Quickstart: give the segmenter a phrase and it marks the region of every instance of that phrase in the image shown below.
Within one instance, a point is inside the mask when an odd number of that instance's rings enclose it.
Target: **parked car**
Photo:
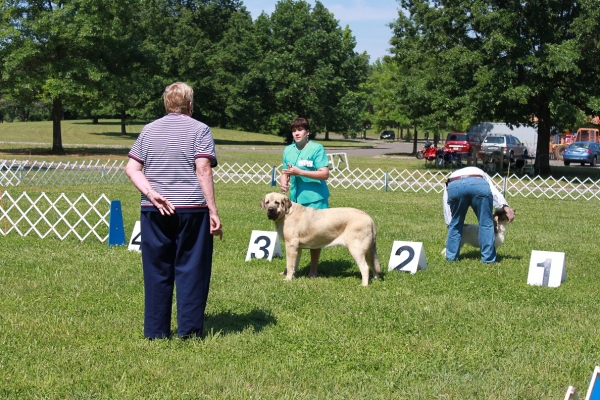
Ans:
[[[563,155],[563,161],[565,166],[569,166],[571,162],[579,162],[582,166],[588,163],[593,167],[596,166],[600,152],[600,144],[593,142],[574,142],[568,146]]]
[[[394,140],[395,138],[395,132],[392,130],[383,130],[385,131],[381,132],[380,137],[381,140]]]
[[[476,133],[452,132],[447,135],[447,136],[444,148],[445,152],[451,151],[455,153],[459,153],[462,155],[468,155],[473,153],[473,152],[477,153],[480,151],[482,142],[480,134]]]
[[[503,154],[504,158],[512,162],[518,159],[522,159],[528,157],[529,151],[526,145],[521,142],[517,137],[509,134],[490,134],[485,137],[482,144],[481,153],[486,157],[495,154]]]

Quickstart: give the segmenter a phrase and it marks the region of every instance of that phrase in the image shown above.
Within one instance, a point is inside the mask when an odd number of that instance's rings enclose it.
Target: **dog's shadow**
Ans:
[[[263,309],[255,309],[246,313],[236,313],[229,311],[221,312],[217,314],[207,314],[205,317],[205,332],[221,332],[222,335],[240,333],[252,327],[255,333],[262,331],[266,326],[276,324],[278,319],[270,312]]]
[[[354,262],[347,260],[340,259],[336,260],[331,260],[319,262],[318,269],[318,273],[319,277],[357,277],[361,280],[362,276],[358,267]],[[299,276],[307,276],[310,270],[310,265],[299,268]],[[372,275],[371,270],[369,275]]]

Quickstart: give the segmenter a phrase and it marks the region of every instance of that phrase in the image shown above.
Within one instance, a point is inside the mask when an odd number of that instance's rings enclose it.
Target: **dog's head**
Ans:
[[[505,210],[503,209],[499,209],[501,210],[496,210],[493,217],[494,223],[494,227],[495,233],[502,232],[506,231],[506,229],[509,223],[510,222]]]
[[[264,196],[260,203],[262,209],[266,210],[268,218],[274,221],[276,221],[283,217],[289,210],[291,208],[292,204],[291,200],[284,195],[276,192],[272,192]]]

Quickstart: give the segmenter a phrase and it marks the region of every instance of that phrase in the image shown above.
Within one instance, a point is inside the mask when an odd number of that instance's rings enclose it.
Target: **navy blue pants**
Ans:
[[[146,338],[164,338],[170,336],[170,331],[173,291],[176,284],[177,324],[177,335],[182,336],[203,336],[204,315],[208,296],[212,266],[213,237],[210,233],[210,220],[208,212],[186,213],[176,213],[170,216],[162,216],[159,212],[141,211],[141,245],[145,295],[144,334]]]

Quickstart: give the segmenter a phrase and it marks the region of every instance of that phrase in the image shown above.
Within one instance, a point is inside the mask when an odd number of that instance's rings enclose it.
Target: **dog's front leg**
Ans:
[[[298,268],[301,256],[301,249],[295,246],[286,246],[286,262],[287,272],[285,280],[288,281],[292,280],[293,277]]]

